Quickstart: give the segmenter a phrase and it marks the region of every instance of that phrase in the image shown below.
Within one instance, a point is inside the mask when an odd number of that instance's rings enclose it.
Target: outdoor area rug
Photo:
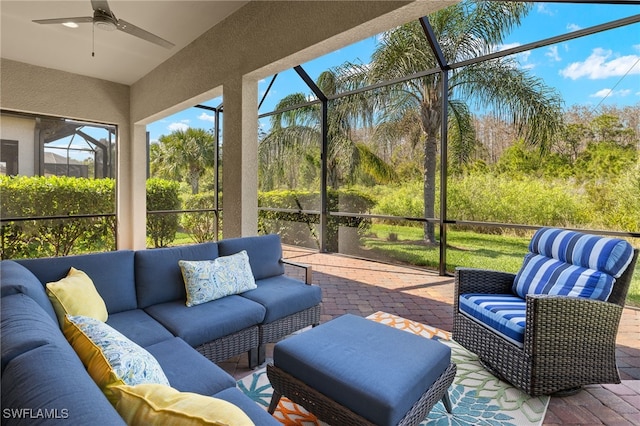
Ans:
[[[482,367],[476,355],[470,352],[452,340],[450,333],[439,329],[384,312],[378,312],[366,318],[428,338],[438,339],[452,349],[452,359],[457,365],[457,373],[454,381],[449,390],[453,408],[453,414],[447,413],[441,401],[433,407],[429,415],[420,425],[508,425],[521,426],[542,424],[550,400],[547,396],[533,398],[505,382],[498,379]],[[238,381],[238,386],[244,393],[266,409],[270,402],[272,390],[264,368]],[[274,416],[283,424],[289,426],[325,426],[303,408],[282,397]]]

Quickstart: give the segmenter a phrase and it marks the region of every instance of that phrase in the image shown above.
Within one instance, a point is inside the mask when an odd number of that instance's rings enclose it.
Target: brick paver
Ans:
[[[339,255],[323,254],[296,247],[285,246],[284,258],[313,265],[313,282],[323,289],[323,299],[321,321],[326,322],[337,316],[348,313],[366,316],[378,311],[383,311],[446,330],[452,330],[453,277],[440,277],[433,272],[422,269],[381,263]],[[546,425],[566,424],[585,425],[640,425],[640,309],[625,308],[618,334],[616,352],[622,383],[617,385],[589,385],[576,395],[565,397],[552,397],[544,423]],[[238,379],[252,372],[247,367],[246,355],[219,364]],[[271,344],[267,352],[268,358],[273,348]]]

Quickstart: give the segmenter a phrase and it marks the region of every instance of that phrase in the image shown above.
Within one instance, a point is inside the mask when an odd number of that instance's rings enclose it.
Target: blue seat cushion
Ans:
[[[270,323],[274,321],[315,306],[321,302],[322,298],[322,293],[320,287],[308,285],[299,280],[288,277],[284,275],[280,275],[273,277],[259,280],[256,282],[257,288],[239,294],[243,297],[247,298],[260,304],[266,308],[266,313],[263,323]]]
[[[85,272],[93,282],[98,292],[104,301],[109,314],[137,308],[136,292],[133,273],[134,269],[134,253],[130,250],[115,251],[62,257],[16,260],[33,272],[36,277],[45,285],[49,282],[54,282],[64,278],[72,267]]]
[[[271,234],[260,236],[225,239],[218,242],[220,256],[226,256],[246,250],[254,277],[256,281],[262,279],[284,274],[284,266],[280,261],[282,257],[282,249],[280,237],[276,234]]]
[[[287,338],[274,346],[274,364],[303,382],[377,425],[396,425],[450,364],[450,348],[436,340],[428,339],[353,315],[347,314],[300,334]]]
[[[610,295],[615,281],[627,268],[633,257],[633,248],[629,243],[623,240],[552,228],[541,228],[534,235],[529,245],[530,252],[525,256],[522,267],[517,274],[513,286],[513,292],[523,298],[528,294],[545,294],[574,296],[606,301]]]
[[[215,242],[165,248],[139,250],[135,252],[135,272],[136,288],[139,307],[144,308],[153,305],[179,300],[184,303],[186,299],[185,286],[181,270],[178,263],[179,260],[189,260],[193,261],[214,259],[218,257],[218,248]]]
[[[524,333],[526,321],[526,301],[519,297],[512,295],[480,294],[461,294],[459,300],[459,308],[462,313],[479,323],[491,329],[506,339],[519,347],[523,347],[524,339]]]
[[[236,388],[232,387],[219,392],[211,396],[230,402],[238,407],[247,414],[256,426],[281,426],[283,425],[272,416],[263,408]]]
[[[192,348],[180,338],[176,337],[145,347],[145,349],[151,353],[161,366],[172,387],[183,392],[192,392],[204,395],[211,395],[236,385],[234,378]]]
[[[249,327],[258,325],[264,320],[265,308],[261,305],[246,298],[236,295],[232,295],[195,306],[187,307],[184,300],[154,305],[144,309],[147,313],[162,324],[174,335],[182,338],[190,345],[194,347],[234,333]]]
[[[110,315],[106,323],[115,329],[137,344],[143,347],[166,340],[175,338],[167,329],[143,310],[139,309],[125,311]]]

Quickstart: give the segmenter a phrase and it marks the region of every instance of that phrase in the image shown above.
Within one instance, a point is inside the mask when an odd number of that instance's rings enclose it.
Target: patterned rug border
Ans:
[[[451,400],[454,406],[453,414],[447,413],[441,401],[435,405],[421,426],[444,425],[469,425],[540,426],[544,421],[550,398],[546,396],[532,398],[523,392],[493,376],[481,366],[476,355],[470,352],[450,338],[452,333],[386,312],[378,311],[367,318],[401,330],[413,333],[423,337],[437,339],[451,348],[453,361],[459,366],[456,377],[449,390]],[[238,388],[266,409],[270,401],[272,390],[264,367],[250,375],[239,380]],[[273,416],[282,423],[289,426],[325,426],[303,408],[283,396]]]

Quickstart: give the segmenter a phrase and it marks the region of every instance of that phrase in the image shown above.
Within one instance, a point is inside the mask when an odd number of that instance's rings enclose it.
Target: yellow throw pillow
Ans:
[[[99,387],[109,396],[106,390],[108,385],[131,385],[157,383],[169,385],[169,382],[157,360],[147,351],[108,325],[93,318],[80,316],[66,316],[63,333],[83,363],[89,374]]]
[[[83,272],[72,267],[66,277],[56,282],[51,282],[46,284],[46,292],[53,306],[59,321],[60,327],[64,327],[64,319],[67,314],[75,316],[79,315],[91,317],[103,322],[107,321],[108,315],[106,306],[102,298],[96,289],[92,280]]]
[[[221,425],[246,426],[254,425],[250,418],[237,406],[225,400],[188,392],[180,392],[170,386],[151,384],[143,384],[134,386],[121,385],[109,387],[110,399],[118,412],[128,425],[161,426]]]

